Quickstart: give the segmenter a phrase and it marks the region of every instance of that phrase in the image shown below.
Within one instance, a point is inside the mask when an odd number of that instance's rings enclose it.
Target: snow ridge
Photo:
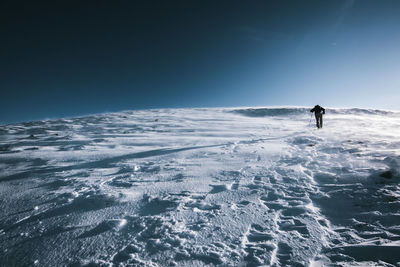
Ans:
[[[240,114],[245,116],[252,117],[264,117],[285,116],[290,116],[299,115],[310,114],[310,108],[302,108],[300,107],[296,108],[249,108],[235,109],[230,112],[232,112]],[[348,109],[331,109],[327,108],[327,113],[338,115],[338,114],[347,115],[351,114],[354,115],[374,115],[395,116],[400,116],[399,112],[379,110],[369,109],[352,108]]]

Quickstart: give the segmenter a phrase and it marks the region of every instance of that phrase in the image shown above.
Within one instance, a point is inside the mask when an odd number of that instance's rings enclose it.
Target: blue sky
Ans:
[[[0,101],[0,124],[132,109],[176,107],[203,107],[293,105],[313,106],[318,103],[324,106],[399,109],[400,97],[400,2],[386,0],[282,1],[190,1],[28,1],[24,3],[2,2],[0,9],[0,32],[3,37],[0,46],[0,86],[2,94]]]

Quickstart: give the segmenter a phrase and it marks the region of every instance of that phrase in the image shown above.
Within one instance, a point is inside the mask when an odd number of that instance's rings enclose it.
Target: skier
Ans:
[[[315,107],[310,110],[310,112],[314,112],[315,114],[317,128],[322,128],[323,124],[323,120],[322,119],[324,113],[325,115],[325,109],[322,107],[318,105],[315,106]]]

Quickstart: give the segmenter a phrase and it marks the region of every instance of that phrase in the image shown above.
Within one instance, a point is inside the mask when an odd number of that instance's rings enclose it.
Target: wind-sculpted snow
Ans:
[[[270,117],[277,116],[283,116],[296,115],[303,114],[308,111],[309,111],[309,109],[303,108],[248,108],[246,109],[240,109],[232,110],[235,112],[246,116],[253,117],[261,117],[272,116]]]
[[[0,126],[0,266],[398,266],[400,262],[400,116],[397,112],[351,109],[326,110],[323,129],[317,130],[308,108],[254,108],[250,109],[182,109],[137,111],[105,114],[83,117]]]
[[[274,108],[247,108],[237,109],[231,110],[235,113],[241,114],[245,116],[252,117],[267,117],[284,116],[303,115],[308,112],[309,114],[310,108]],[[398,112],[380,110],[366,109],[353,108],[351,109],[333,109],[329,110],[331,114],[335,114],[336,115],[340,114],[347,115],[378,115],[391,116],[395,116],[399,117],[400,113]]]

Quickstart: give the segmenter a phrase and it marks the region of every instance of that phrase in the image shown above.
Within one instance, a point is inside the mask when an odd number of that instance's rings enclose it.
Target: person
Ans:
[[[318,105],[315,106],[315,107],[310,110],[310,112],[314,112],[315,113],[316,123],[317,128],[322,128],[323,124],[323,120],[322,118],[325,113],[325,109],[322,107]]]

